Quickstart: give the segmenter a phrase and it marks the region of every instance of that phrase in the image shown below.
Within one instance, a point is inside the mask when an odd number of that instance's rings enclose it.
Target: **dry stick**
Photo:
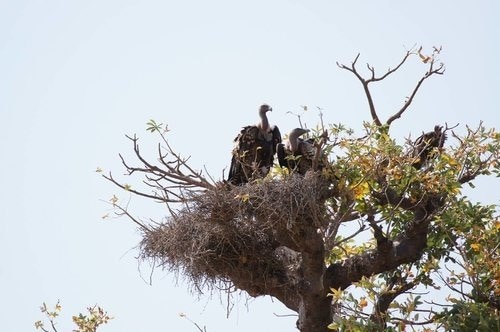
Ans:
[[[161,152],[161,148],[159,144],[159,157],[161,162],[167,169],[167,171],[163,170],[160,168],[147,162],[142,156],[137,142],[138,138],[134,135],[134,137],[126,136],[128,138],[133,141],[135,155],[150,171],[151,174],[156,172],[164,175],[166,180],[172,183],[182,185],[190,185],[196,187],[200,187],[208,189],[214,189],[214,186],[212,185],[204,178],[199,173],[194,171],[191,167],[187,165],[188,158],[184,159],[179,155],[174,152],[170,145],[166,141],[166,144],[170,153],[174,158],[174,160],[169,162],[165,160],[165,156]],[[183,173],[179,168],[183,166],[191,173],[187,175]],[[171,166],[171,164],[177,164],[175,167]],[[142,169],[138,169],[136,170],[145,171]],[[197,181],[192,179],[194,178],[199,180]],[[173,180],[179,181],[177,183]]]
[[[161,196],[155,193],[154,195],[145,193],[131,188],[116,181],[110,172],[109,176],[104,175],[102,176],[119,187],[134,194],[167,203],[186,203],[186,198],[182,193],[178,193],[172,189],[180,190],[188,188],[212,188],[214,187],[199,174],[189,167],[186,163],[187,159],[182,159],[179,155],[174,153],[168,144],[168,150],[174,156],[175,160],[170,162],[165,160],[166,155],[163,155],[159,146],[160,161],[168,170],[164,170],[146,161],[142,156],[137,142],[139,138],[127,136],[133,143],[136,156],[146,168],[134,167],[128,165],[121,154],[119,156],[123,165],[127,169],[128,175],[138,172],[145,173],[146,181],[142,181],[148,186],[165,193]],[[186,175],[180,169],[181,166],[186,167],[190,173]],[[173,185],[165,186],[159,182],[164,180]],[[155,182],[156,185],[147,182]],[[174,166],[171,164],[177,164]],[[198,181],[192,179],[198,179]]]
[[[119,210],[120,210],[120,213],[115,213],[118,215],[116,216],[126,215],[131,220],[135,223],[143,230],[146,232],[149,232],[150,230],[149,228],[135,218],[129,213],[127,209],[117,204],[113,204],[113,206]]]
[[[110,181],[122,189],[123,189],[134,194],[155,200],[157,200],[166,202],[168,201],[159,196],[143,193],[127,187],[123,185],[114,179],[111,173],[108,174],[110,175],[102,175],[104,178]],[[169,201],[172,202],[177,202],[175,201]]]

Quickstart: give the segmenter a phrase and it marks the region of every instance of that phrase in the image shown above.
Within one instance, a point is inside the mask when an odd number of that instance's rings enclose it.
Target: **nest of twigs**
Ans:
[[[318,176],[290,176],[280,180],[261,180],[241,186],[222,184],[214,189],[192,196],[181,210],[169,217],[167,221],[145,232],[141,245],[141,258],[153,259],[159,264],[170,271],[181,272],[197,287],[204,285],[219,286],[243,278],[248,281],[254,278],[280,278],[291,264],[289,251],[283,251],[283,236],[293,243],[294,234],[299,237],[301,223],[321,222],[322,209],[327,190]]]

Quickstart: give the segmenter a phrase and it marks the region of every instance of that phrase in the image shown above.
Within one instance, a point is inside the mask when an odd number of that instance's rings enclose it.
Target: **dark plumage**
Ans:
[[[248,182],[253,179],[265,177],[268,173],[273,164],[274,156],[277,144],[281,143],[281,135],[277,126],[270,126],[266,113],[273,110],[266,103],[259,107],[260,124],[244,127],[234,140],[235,146],[232,152],[232,156],[231,165],[229,170],[228,181],[235,185],[240,185]]]
[[[438,125],[434,126],[434,131],[428,132],[423,134],[415,140],[414,144],[413,157],[417,159],[413,164],[415,168],[419,169],[426,165],[430,159],[436,156],[437,151],[434,149],[441,149],[443,146],[447,138],[446,133],[442,131],[443,127]]]
[[[309,129],[295,128],[289,133],[287,142],[284,144],[278,144],[277,150],[278,160],[281,167],[286,167],[292,172],[296,172],[302,175],[313,168],[313,162],[317,150],[314,144],[314,139],[304,139],[299,137],[309,132]],[[323,158],[318,158],[317,169],[321,169],[324,165]]]

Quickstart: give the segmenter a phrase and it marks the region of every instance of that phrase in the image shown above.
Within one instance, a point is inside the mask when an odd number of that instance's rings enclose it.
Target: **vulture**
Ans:
[[[281,143],[281,135],[278,126],[270,126],[266,113],[273,110],[268,104],[262,104],[259,109],[260,122],[256,125],[244,126],[240,132],[234,140],[235,144],[232,153],[232,158],[228,176],[228,182],[235,185],[241,185],[246,183],[253,179],[265,177],[269,172],[273,164],[277,144]]]
[[[438,125],[434,126],[434,130],[423,134],[415,140],[414,144],[413,157],[417,160],[412,164],[416,169],[420,169],[427,164],[429,160],[436,156],[435,148],[440,149],[442,148],[447,137],[445,132],[442,131],[443,127]]]
[[[314,139],[304,139],[299,137],[309,132],[309,129],[295,128],[288,134],[288,141],[284,144],[282,143],[278,144],[277,149],[278,160],[281,167],[286,167],[292,172],[297,172],[303,176],[309,170],[313,168],[313,162],[317,150],[314,144]],[[320,169],[324,166],[322,158],[319,158],[317,168]]]

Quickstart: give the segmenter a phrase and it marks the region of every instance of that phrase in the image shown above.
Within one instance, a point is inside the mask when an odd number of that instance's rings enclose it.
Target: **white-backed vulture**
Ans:
[[[436,124],[433,131],[425,133],[416,139],[413,145],[413,156],[417,160],[412,164],[415,168],[419,169],[426,165],[431,158],[435,157],[437,153],[436,149],[441,149],[443,146],[447,138],[446,133],[442,131],[443,127]]]
[[[232,153],[232,158],[228,176],[228,181],[235,185],[241,185],[250,181],[253,179],[265,177],[273,166],[274,156],[277,144],[281,143],[281,135],[278,126],[270,126],[266,113],[273,110],[268,104],[262,104],[259,109],[260,123],[253,125],[243,127],[240,132],[234,140],[235,144]]]
[[[304,139],[299,137],[309,132],[309,129],[295,128],[288,134],[288,138],[285,144],[278,144],[277,151],[278,159],[280,166],[288,168],[290,172],[296,172],[302,175],[313,168],[314,159],[317,158],[316,163],[316,171],[324,167],[324,159],[322,155],[317,157],[317,149],[312,138],[308,139]]]

